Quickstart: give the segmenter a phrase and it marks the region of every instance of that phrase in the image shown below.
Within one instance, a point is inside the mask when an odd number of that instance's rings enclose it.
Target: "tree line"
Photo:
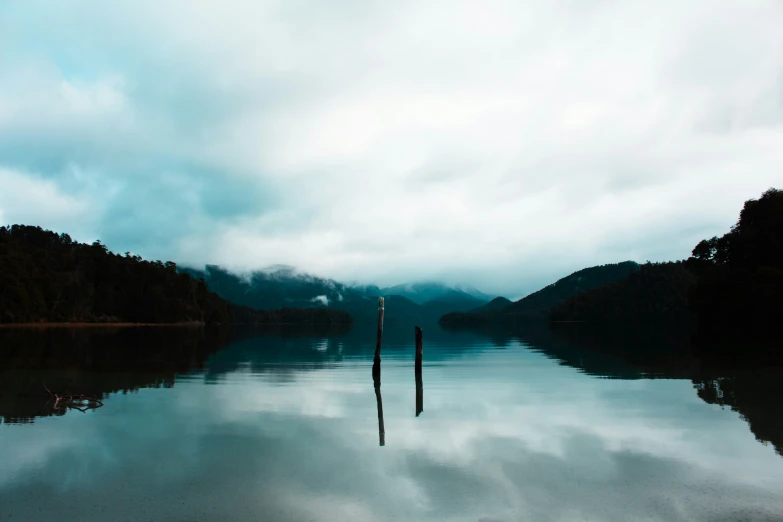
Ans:
[[[683,261],[642,265],[640,270],[614,283],[583,293],[578,293],[551,309],[549,319],[553,321],[579,321],[625,323],[690,323],[693,328],[696,352],[714,355],[734,355],[759,356],[767,359],[783,357],[773,328],[783,323],[783,205],[783,191],[772,188],[763,193],[760,198],[746,201],[735,225],[723,236],[702,240],[694,248],[690,257]]]
[[[293,310],[261,311],[234,305],[209,290],[205,281],[181,272],[174,262],[149,261],[128,252],[122,255],[111,252],[99,240],[89,244],[74,242],[68,234],[60,234],[33,226],[13,225],[0,228],[0,323],[94,322],[171,323],[196,322],[210,324],[249,323],[348,323],[352,320],[348,314],[324,310]]]

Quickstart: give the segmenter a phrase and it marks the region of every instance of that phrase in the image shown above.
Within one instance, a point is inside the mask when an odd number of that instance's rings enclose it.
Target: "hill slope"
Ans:
[[[631,260],[621,263],[598,266],[583,269],[573,273],[505,307],[495,306],[470,313],[449,313],[440,318],[440,322],[445,325],[470,324],[477,324],[497,322],[509,322],[529,320],[546,320],[551,309],[577,293],[587,291],[618,280],[639,269],[639,265]]]
[[[225,323],[231,321],[230,304],[208,290],[205,284],[185,274],[178,273],[173,262],[146,261],[137,256],[113,254],[97,240],[91,245],[75,242],[66,234],[59,234],[33,226],[15,225],[0,229],[0,322],[92,322],[99,321],[155,323],[190,322]]]
[[[514,303],[512,301],[504,297],[497,297],[489,302],[475,309],[471,310],[471,312],[479,313],[484,312],[490,312],[494,311],[501,310],[508,307]]]
[[[688,293],[696,279],[683,262],[671,263],[644,264],[636,271],[629,274],[621,280],[584,292],[579,293],[552,308],[549,316],[549,320],[558,321],[622,322],[626,325],[651,321],[687,324],[690,320]]]

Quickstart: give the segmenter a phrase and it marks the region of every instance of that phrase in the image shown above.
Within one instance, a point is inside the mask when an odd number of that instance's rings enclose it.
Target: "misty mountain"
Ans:
[[[442,283],[434,282],[422,282],[417,283],[398,285],[386,288],[380,290],[381,295],[397,295],[405,297],[418,304],[422,304],[432,301],[469,301],[472,297],[472,301],[489,302],[493,297],[474,288],[465,286],[449,286]]]
[[[238,305],[247,306],[260,310],[268,310],[284,308],[310,308],[330,305],[348,298],[362,298],[361,294],[336,281],[297,272],[293,267],[278,265],[265,270],[254,271],[248,275],[236,274],[216,265],[208,265],[202,270],[191,268],[181,268],[181,270],[196,278],[204,279],[210,290],[227,300]]]
[[[386,324],[407,325],[434,323],[445,313],[455,311],[469,311],[486,304],[489,299],[477,289],[453,287],[438,283],[421,283],[383,288],[373,285],[347,285],[330,279],[322,278],[299,272],[289,266],[276,266],[244,275],[236,274],[216,265],[207,265],[204,269],[184,268],[179,269],[195,278],[204,280],[209,289],[230,302],[260,310],[269,310],[285,308],[316,308],[327,307],[349,313],[356,323],[372,325],[377,317],[377,298],[385,296],[385,320]]]

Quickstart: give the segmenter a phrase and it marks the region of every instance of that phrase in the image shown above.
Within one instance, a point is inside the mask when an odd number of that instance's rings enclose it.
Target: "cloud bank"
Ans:
[[[241,270],[282,263],[341,280],[387,284],[431,278],[476,285],[499,293],[524,293],[583,266],[623,260],[662,260],[686,257],[698,239],[727,231],[745,200],[780,182],[783,157],[783,6],[777,1],[614,2],[330,2],[328,6],[294,1],[51,2],[33,0],[0,5],[0,222],[38,224],[86,240],[100,239],[112,249],[195,265],[214,263]]]

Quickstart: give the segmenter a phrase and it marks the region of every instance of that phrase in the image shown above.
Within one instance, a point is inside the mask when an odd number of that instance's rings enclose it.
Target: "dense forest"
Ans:
[[[488,323],[502,323],[537,320],[546,320],[551,309],[562,302],[580,292],[588,291],[619,280],[634,272],[639,270],[639,265],[632,261],[597,266],[583,269],[573,273],[513,303],[506,304],[506,300],[495,300],[491,304],[466,313],[454,312],[441,316],[440,323],[447,326],[460,325],[476,325]]]
[[[679,331],[686,327],[693,336],[692,350],[699,354],[751,357],[774,361],[783,357],[773,328],[783,323],[783,307],[780,303],[783,295],[783,191],[773,188],[764,192],[760,198],[746,201],[736,224],[725,235],[700,241],[695,247],[689,260],[639,265],[629,262],[581,270],[507,306],[484,307],[469,313],[448,313],[440,319],[441,324],[449,326],[476,326],[514,323],[521,319],[548,319],[553,322],[579,321],[658,329],[667,328]],[[753,348],[742,349],[745,344]]]
[[[620,322],[634,324],[653,323],[657,325],[690,324],[694,331],[693,349],[698,353],[715,355],[738,355],[770,359],[783,358],[774,328],[783,323],[783,307],[780,300],[783,295],[783,190],[769,189],[758,200],[752,199],[745,203],[737,222],[726,235],[701,241],[694,248],[689,260],[667,263],[647,264],[618,282],[578,294],[551,309],[549,319],[555,321]],[[745,343],[754,348],[743,350]]]
[[[0,323],[51,322],[122,322],[163,323],[186,322],[227,323],[232,321],[229,303],[208,290],[205,283],[178,272],[173,262],[147,261],[127,253],[123,255],[114,254],[98,241],[90,245],[75,242],[66,234],[59,234],[32,226],[14,225],[0,228]]]
[[[783,322],[783,307],[780,302],[783,295],[783,190],[769,189],[757,200],[750,200],[746,202],[735,225],[723,236],[701,241],[694,249],[687,266],[698,276],[698,281],[691,290],[690,299],[692,308],[696,316],[700,346],[728,353],[736,350],[736,343],[725,341],[750,335],[759,338],[778,338],[777,330]],[[780,343],[778,339],[776,343],[766,343],[769,349],[781,356]]]
[[[15,225],[0,228],[0,323],[87,322],[171,323],[194,322],[213,324],[243,323],[262,324],[286,322],[299,323],[346,323],[351,321],[349,314],[327,310],[293,310],[257,311],[247,307],[234,305],[209,290],[205,281],[179,271],[174,262],[148,261],[129,253],[121,255],[110,252],[99,240],[90,245],[75,242],[66,234],[60,234],[32,226]]]

